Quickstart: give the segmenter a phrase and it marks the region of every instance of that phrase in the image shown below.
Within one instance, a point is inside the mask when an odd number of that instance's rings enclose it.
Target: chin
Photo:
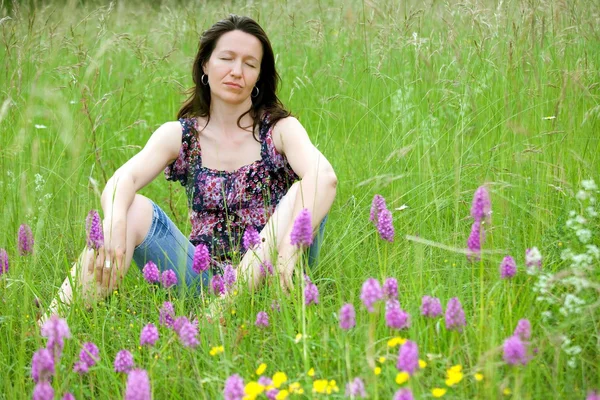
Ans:
[[[215,96],[216,97],[217,97],[221,100],[227,103],[235,105],[241,104],[245,102],[249,99],[250,99],[250,96],[246,96],[245,94],[237,94],[229,92],[230,93],[220,93]]]

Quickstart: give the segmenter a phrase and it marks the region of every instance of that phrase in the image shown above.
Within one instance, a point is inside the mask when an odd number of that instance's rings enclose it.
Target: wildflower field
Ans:
[[[0,398],[155,399],[319,399],[323,398],[418,399],[597,399],[600,395],[600,205],[600,4],[585,0],[474,1],[311,0],[171,2],[115,2],[73,1],[0,3],[0,357]],[[259,291],[236,290],[223,302],[209,289],[201,297],[148,283],[134,265],[116,292],[88,310],[80,300],[40,328],[37,322],[86,243],[86,218],[91,210],[100,210],[100,193],[114,170],[136,153],[160,124],[174,119],[191,82],[191,68],[201,32],[230,13],[254,17],[272,40],[282,81],[280,96],[335,168],[339,182],[318,265],[297,276],[292,294],[283,295],[275,276]],[[190,230],[184,189],[159,177],[141,192],[159,204],[185,233]],[[211,304],[218,313],[207,319],[206,310]]]

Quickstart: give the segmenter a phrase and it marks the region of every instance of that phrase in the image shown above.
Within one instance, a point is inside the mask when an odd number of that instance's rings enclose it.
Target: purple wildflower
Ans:
[[[352,381],[347,383],[345,393],[346,397],[356,397],[365,398],[367,397],[365,389],[364,383],[361,378],[357,377]]]
[[[488,219],[491,214],[491,203],[489,194],[485,186],[483,184],[475,191],[472,204],[471,211],[471,215],[475,221],[480,221],[483,219]]]
[[[515,276],[517,271],[517,267],[514,259],[510,256],[505,256],[502,261],[500,265],[500,270],[501,278],[503,279],[507,279],[511,278]]]
[[[242,400],[245,395],[244,386],[244,382],[242,378],[238,374],[234,374],[227,378],[225,382],[224,391],[224,400]]]
[[[387,311],[394,308],[398,309],[402,308],[401,307],[399,300],[395,299],[390,299],[385,302],[385,310]]]
[[[53,356],[50,350],[44,348],[35,352],[32,359],[32,369],[31,371],[33,380],[37,383],[41,381],[48,381],[50,377],[54,375],[55,371],[55,365]]]
[[[172,303],[170,302],[164,302],[162,307],[159,313],[159,323],[164,326],[169,327],[173,327],[175,314],[174,308]]]
[[[225,283],[223,277],[220,275],[214,275],[211,281],[211,285],[213,293],[217,296],[221,296],[225,294]]]
[[[279,393],[279,390],[275,388],[271,388],[273,389],[268,389],[265,393],[266,396],[268,400],[277,400],[277,397]]]
[[[134,369],[129,372],[127,380],[125,395],[125,400],[151,400],[151,392],[150,383],[148,375],[146,371],[142,369]]]
[[[387,209],[386,202],[384,198],[381,195],[377,194],[373,197],[370,213],[370,221],[374,223],[377,223],[379,215],[382,210]]]
[[[99,351],[98,347],[94,343],[90,342],[85,342],[79,356],[81,361],[85,363],[89,366],[93,366],[100,360]]]
[[[390,211],[384,208],[379,214],[377,225],[377,229],[381,238],[386,241],[393,242],[394,240],[394,233],[395,235],[392,219],[392,215]]]
[[[525,263],[527,268],[536,267],[541,270],[542,264],[542,256],[538,248],[534,247],[526,250],[525,259]]]
[[[427,296],[422,296],[421,315],[426,317],[433,318],[440,316],[443,312],[441,304],[439,298]]]
[[[244,249],[247,250],[254,249],[259,246],[261,241],[260,236],[256,229],[251,225],[246,228],[243,237],[242,244]]]
[[[419,370],[419,364],[418,347],[416,343],[408,339],[400,348],[396,367],[398,370],[407,372],[409,375],[413,375],[415,371]]]
[[[265,327],[265,328],[269,326],[269,321],[268,314],[263,311],[259,311],[257,315],[255,323],[255,326],[260,327],[260,328]]]
[[[54,314],[44,324],[41,329],[42,336],[48,338],[47,347],[49,350],[53,351],[55,363],[57,362],[64,347],[64,339],[72,337],[68,326],[65,320]]]
[[[586,397],[586,400],[600,400],[600,393],[593,391],[589,391]]]
[[[470,235],[467,241],[467,259],[470,261],[479,261],[481,252],[481,242],[484,238],[484,232],[480,221],[475,221],[472,226]]]
[[[449,300],[446,310],[445,317],[445,321],[446,329],[451,330],[455,330],[462,333],[462,328],[466,325],[465,314],[463,310],[462,306],[458,298],[454,297]]]
[[[187,317],[183,316],[179,317],[178,317],[174,320],[173,329],[178,335],[183,325],[190,322]]]
[[[261,276],[272,275],[270,276],[274,275],[274,268],[272,264],[269,260],[266,260],[259,265],[260,269]]]
[[[159,338],[159,334],[158,330],[154,324],[150,323],[142,328],[140,336],[140,345],[142,346],[146,345],[153,346]]]
[[[409,388],[404,388],[397,391],[396,391],[393,397],[393,400],[414,400],[414,398],[412,392]]]
[[[405,311],[399,308],[393,307],[386,311],[385,317],[386,319],[386,325],[391,328],[400,330],[402,329],[406,329],[410,327],[410,315]]]
[[[210,262],[210,256],[209,251],[206,245],[200,242],[195,248],[193,260],[192,268],[198,275],[207,270],[208,270]]]
[[[383,285],[383,289],[384,295],[386,299],[396,299],[398,296],[398,284],[396,279],[391,277],[386,279]]]
[[[114,371],[118,373],[127,373],[133,368],[134,364],[134,360],[132,354],[127,350],[122,350],[117,353],[115,358],[114,365]]]
[[[145,266],[144,266],[142,271],[144,279],[149,283],[156,283],[160,281],[160,272],[158,268],[154,262],[150,261],[148,261]]]
[[[309,210],[305,208],[300,213],[294,221],[294,222],[291,234],[291,244],[300,247],[307,247],[311,245],[313,240],[312,233],[312,228],[311,215]]]
[[[30,227],[26,224],[22,224],[19,228],[18,235],[18,242],[19,254],[22,256],[28,255],[33,252],[34,240],[32,231]]]
[[[261,376],[260,377],[257,382],[261,385],[266,386],[264,387],[272,385],[272,379],[267,376],[263,376],[265,375]]]
[[[180,339],[184,346],[192,348],[196,347],[200,343],[197,337],[198,333],[197,327],[194,323],[188,322],[184,322],[178,332]]]
[[[91,342],[87,342],[83,344],[83,347],[79,355],[79,361],[75,363],[73,371],[82,374],[87,373],[90,367],[94,366],[99,359],[99,350],[97,346]]]
[[[347,330],[352,328],[356,325],[355,312],[355,308],[351,303],[347,303],[342,306],[339,313],[339,324],[341,329]]]
[[[3,274],[8,272],[9,266],[9,259],[8,254],[5,249],[0,249],[0,276]]]
[[[75,396],[71,393],[68,392],[63,395],[62,400],[75,400]]]
[[[504,341],[503,348],[503,358],[505,362],[510,365],[515,365],[520,364],[525,365],[528,363],[529,359],[526,353],[527,353],[526,347],[523,341],[517,336],[512,336]]]
[[[88,214],[86,221],[87,243],[88,248],[92,249],[97,250],[104,245],[104,238],[102,226],[99,214],[96,210],[91,210]]]
[[[316,304],[320,303],[319,302],[319,293],[318,288],[310,279],[306,274],[305,277],[305,288],[304,292],[305,300],[305,305]]]
[[[231,289],[234,285],[237,279],[237,276],[236,271],[233,267],[233,266],[229,264],[225,266],[223,276],[224,283],[227,289]]]
[[[518,336],[521,340],[528,341],[531,337],[531,325],[529,320],[525,319],[520,319],[517,325],[513,334],[514,336]]]
[[[54,400],[54,391],[52,387],[49,382],[45,381],[40,381],[42,382],[37,383],[34,389],[33,396],[33,400]]]
[[[178,279],[176,273],[172,270],[168,269],[162,272],[161,281],[165,289],[168,289],[178,283]]]
[[[368,278],[363,284],[360,298],[365,306],[369,312],[375,312],[373,305],[378,301],[383,299],[383,293],[380,285],[378,281],[374,278]]]

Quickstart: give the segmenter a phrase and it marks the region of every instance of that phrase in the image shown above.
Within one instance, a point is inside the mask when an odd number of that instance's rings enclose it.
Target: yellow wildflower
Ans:
[[[376,375],[380,375],[381,373],[381,367],[375,367],[374,370],[374,374]]]
[[[379,362],[379,363],[383,364],[386,360],[387,359],[383,356],[381,356],[381,358],[380,356],[378,360]]]
[[[289,392],[285,389],[278,392],[275,398],[277,400],[286,400],[289,395]]]
[[[314,368],[310,368],[307,373],[308,376],[313,377],[315,374]]]
[[[427,367],[427,362],[421,359],[418,360],[420,369],[423,369]]]
[[[391,348],[399,345],[403,345],[406,341],[407,340],[401,337],[395,337],[387,341],[387,346]]]
[[[331,394],[333,392],[339,392],[339,389],[335,380],[330,380],[328,383],[328,385],[326,391],[327,394]]]
[[[253,381],[249,382],[245,385],[244,391],[246,395],[243,399],[246,400],[253,400],[257,397],[264,392],[265,387],[257,382]]]
[[[447,378],[445,382],[447,386],[453,386],[458,383],[463,379],[462,366],[460,365],[456,365],[447,370]]]
[[[300,389],[301,391],[301,386],[299,382],[295,382],[290,384],[288,389],[290,393],[297,393]]]
[[[504,389],[503,392],[504,395],[507,396],[511,395],[512,393],[511,389],[507,387],[507,388]]]
[[[432,394],[435,398],[439,398],[445,395],[447,391],[447,389],[443,388],[435,388],[432,390]]]
[[[315,380],[313,383],[313,390],[312,388],[313,393],[325,393],[327,389],[328,385],[328,381],[325,379],[318,379],[320,380]]]
[[[410,376],[407,372],[403,371],[401,372],[399,372],[396,377],[395,380],[398,385],[401,385],[405,383],[409,380]]]
[[[261,375],[264,373],[267,367],[268,366],[264,363],[261,363],[257,369],[256,370],[256,375],[260,376]]]
[[[234,309],[231,310],[231,315],[235,315],[236,314],[236,310]]]
[[[453,366],[447,371],[458,372],[462,372],[462,365],[458,364],[458,365]]]
[[[476,381],[482,381],[484,378],[483,374],[479,373],[475,373],[474,377]]]
[[[295,343],[299,343],[302,338],[302,334],[300,333],[298,333],[295,338]]]
[[[215,356],[219,354],[224,352],[224,346],[215,346],[217,347],[212,347],[209,353],[211,356]]]
[[[273,382],[272,383],[275,388],[280,388],[280,386],[288,380],[287,375],[283,372],[276,372],[273,376],[272,380]]]

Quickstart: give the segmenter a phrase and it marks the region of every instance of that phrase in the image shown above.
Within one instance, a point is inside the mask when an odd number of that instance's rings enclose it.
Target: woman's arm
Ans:
[[[133,201],[136,192],[148,184],[173,160],[177,158],[181,145],[181,126],[177,121],[164,124],[155,131],[143,149],[118,169],[108,181],[102,194],[101,203],[104,214],[104,224],[105,246],[96,253],[91,250],[85,249],[62,284],[45,317],[57,312],[59,303],[67,305],[72,302],[73,292],[71,282],[77,285],[90,284],[94,281],[94,270],[101,269],[104,265],[105,260],[114,261],[118,267],[123,261],[125,250],[125,238],[127,223],[126,218],[127,212]],[[114,282],[114,277],[102,273],[95,278],[98,284],[95,288],[103,294],[110,292],[110,281]]]
[[[291,280],[293,269],[299,255],[298,249],[291,244],[291,234],[293,226],[293,222],[304,207],[311,212],[313,233],[317,230],[322,220],[329,211],[336,195],[337,177],[330,163],[312,143],[304,128],[296,118],[289,117],[277,122],[273,132],[274,142],[277,150],[285,155],[294,172],[301,178],[300,187],[297,193],[292,214],[292,220],[278,249],[278,255],[277,266],[280,272],[283,288],[291,289]]]

